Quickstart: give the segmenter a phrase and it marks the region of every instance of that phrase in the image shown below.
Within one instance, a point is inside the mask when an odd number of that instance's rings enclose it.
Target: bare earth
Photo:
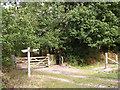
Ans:
[[[115,82],[119,82],[116,80],[108,79],[104,79],[93,77],[92,77],[87,76],[75,75],[71,73],[78,72],[78,73],[81,72],[80,69],[72,68],[65,66],[55,65],[53,66],[52,66],[48,68],[40,68],[35,70],[37,70],[44,71],[52,73],[63,74],[69,76],[76,77],[77,78],[81,78],[88,79],[88,78],[96,80],[108,81]]]

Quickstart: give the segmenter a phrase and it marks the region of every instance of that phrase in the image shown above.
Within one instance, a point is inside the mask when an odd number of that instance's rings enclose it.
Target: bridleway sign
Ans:
[[[38,49],[30,49],[30,47],[26,48],[28,49],[22,50],[20,50],[24,53],[28,52],[28,77],[30,77],[30,52],[34,52],[40,50]]]

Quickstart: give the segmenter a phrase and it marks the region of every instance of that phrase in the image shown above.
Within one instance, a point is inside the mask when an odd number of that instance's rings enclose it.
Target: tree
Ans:
[[[35,26],[36,17],[35,19],[33,12],[30,12],[28,9],[28,7],[23,7],[25,8],[20,8],[16,10],[15,8],[11,8],[7,9],[3,8],[2,15],[3,16],[2,19],[3,23],[2,21],[2,35],[3,43],[2,41],[3,47],[3,57],[6,56],[10,56],[12,54],[19,55],[21,54],[21,50],[28,47],[29,46],[33,48],[35,47],[39,47],[39,44],[37,44],[38,40],[34,30]]]
[[[6,55],[10,56],[11,54],[15,54],[19,56],[21,51],[20,50],[28,47],[29,46],[33,48],[38,48],[42,50],[47,50],[47,51],[52,49],[56,50],[61,51],[62,54],[68,55],[67,57],[69,57],[69,55],[74,55],[74,57],[80,58],[84,58],[86,54],[89,58],[89,53],[98,49],[106,52],[109,49],[117,51],[119,49],[120,39],[120,25],[119,27],[120,19],[119,13],[120,7],[119,8],[120,3],[118,2],[110,3],[106,2],[102,3],[93,3],[95,2],[89,3],[85,2],[75,3],[66,3],[54,2],[41,4],[41,2],[37,3],[33,3],[23,2],[19,4],[22,6],[17,9],[14,8],[6,9],[3,8],[3,19],[2,17],[3,25],[3,32],[2,30],[3,35],[2,40],[3,38],[3,50],[4,55]],[[116,49],[113,48],[116,47]],[[80,60],[83,61],[85,60]]]

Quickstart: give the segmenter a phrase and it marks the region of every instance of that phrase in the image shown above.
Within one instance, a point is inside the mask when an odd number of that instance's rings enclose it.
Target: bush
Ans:
[[[85,48],[88,50],[83,50],[85,51],[81,50],[80,49],[79,53],[75,53],[74,55],[74,53],[67,55],[67,61],[70,65],[75,66],[83,66],[93,64],[97,62],[103,61],[103,58],[100,52],[96,49],[90,48]]]
[[[67,60],[70,65],[75,66],[81,66],[85,65],[85,61],[84,63],[85,60],[80,58],[79,56],[70,55],[70,57],[69,55],[67,59],[69,60]]]
[[[10,57],[6,56],[7,57],[2,57],[2,63],[9,62],[11,62],[12,61]]]
[[[12,64],[12,60],[10,56],[3,56],[2,59],[2,72],[9,72],[13,69]]]

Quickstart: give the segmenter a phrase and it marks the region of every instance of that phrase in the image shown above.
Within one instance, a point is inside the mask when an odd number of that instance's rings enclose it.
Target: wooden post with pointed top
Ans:
[[[12,65],[14,69],[16,66],[15,60],[15,56],[13,55],[11,55],[12,59]]]
[[[116,61],[118,64],[118,54],[116,54]]]
[[[28,77],[30,77],[30,47],[28,47]]]
[[[51,54],[47,54],[48,60],[48,67],[49,67],[51,63],[49,62],[51,62],[50,55]]]
[[[28,77],[30,77],[30,52],[33,52],[38,50],[40,49],[36,49],[30,50],[30,47],[26,48],[28,49],[22,50],[21,50],[23,53],[28,52]]]
[[[61,60],[61,64],[63,64],[63,56],[61,56],[62,62]]]

